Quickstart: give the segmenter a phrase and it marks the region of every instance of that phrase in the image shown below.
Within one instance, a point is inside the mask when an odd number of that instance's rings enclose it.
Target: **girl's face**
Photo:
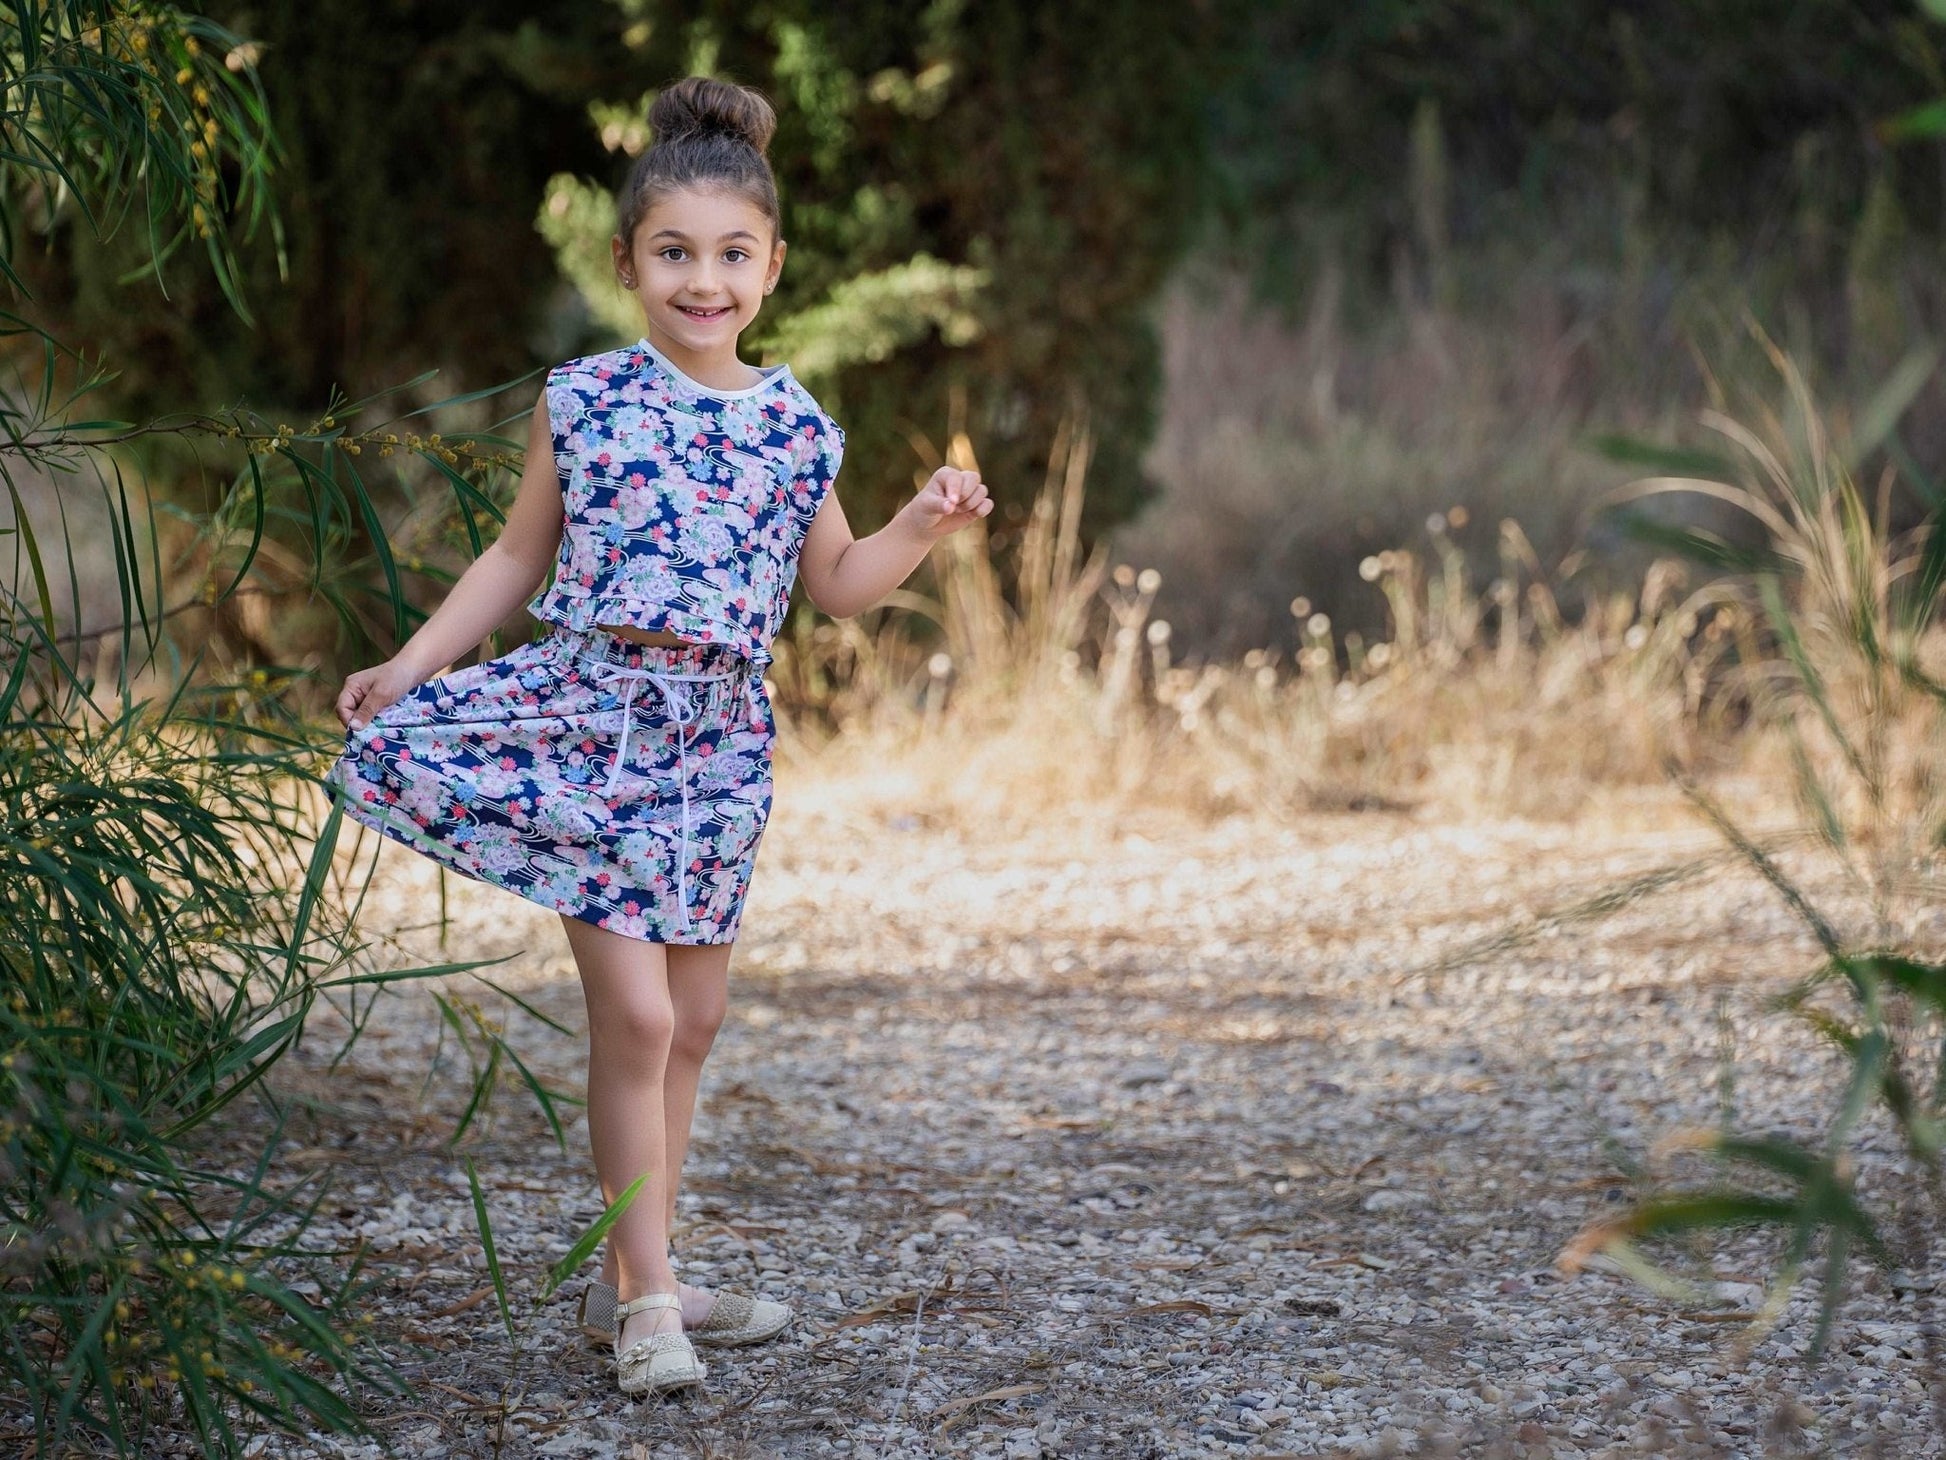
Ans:
[[[647,210],[634,231],[632,246],[617,234],[611,242],[618,279],[640,302],[649,326],[649,340],[664,352],[701,361],[733,361],[737,336],[752,322],[779,275],[787,247],[762,209],[737,193],[721,189],[688,189],[663,195]]]

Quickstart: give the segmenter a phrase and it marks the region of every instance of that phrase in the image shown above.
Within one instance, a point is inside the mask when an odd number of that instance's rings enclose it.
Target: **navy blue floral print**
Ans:
[[[663,943],[704,944],[734,941],[771,800],[774,721],[761,676],[750,662],[719,646],[646,647],[600,630],[550,632],[510,653],[427,681],[348,734],[344,754],[327,775],[350,817],[466,876],[499,885],[540,904],[630,937]]]
[[[351,818],[462,873],[631,938],[675,944],[723,944],[735,940],[771,801],[775,723],[761,674],[782,621],[804,535],[838,471],[844,435],[782,366],[745,391],[712,392],[680,373],[646,343],[570,362],[549,373],[546,397],[564,508],[562,541],[551,585],[528,606],[543,623],[541,636],[506,655],[426,681],[347,734],[344,752],[325,777]],[[668,631],[688,641],[680,647],[636,645],[603,625]]]
[[[722,644],[763,665],[785,612],[804,532],[830,489],[842,457],[844,435],[783,365],[773,368],[758,385],[741,391],[713,393],[674,369],[646,340],[633,346],[568,362],[550,373],[545,392],[564,503],[564,529],[553,583],[528,606],[534,616],[579,629],[603,623],[669,631],[691,642]]]

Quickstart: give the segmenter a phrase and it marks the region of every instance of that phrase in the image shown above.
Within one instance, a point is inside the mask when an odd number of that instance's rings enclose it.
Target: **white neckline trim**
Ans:
[[[693,393],[723,400],[744,398],[754,395],[789,378],[791,369],[787,363],[769,367],[754,367],[763,370],[762,378],[754,385],[739,390],[728,390],[710,386],[696,380],[678,367],[646,338],[642,336],[635,347],[643,350],[664,372]]]

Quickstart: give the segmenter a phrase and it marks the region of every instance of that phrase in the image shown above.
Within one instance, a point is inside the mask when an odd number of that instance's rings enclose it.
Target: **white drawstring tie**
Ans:
[[[678,753],[678,777],[681,806],[681,837],[677,862],[677,891],[682,928],[691,928],[687,882],[691,823],[686,761],[687,731],[698,720],[699,712],[686,685],[697,683],[723,681],[735,678],[736,671],[714,674],[685,674],[671,671],[600,662],[591,667],[596,684],[604,687],[619,680],[622,684],[622,726],[612,767],[604,786],[604,795],[613,795],[625,763],[634,693],[638,684],[648,682],[661,693],[664,711],[675,724]]]

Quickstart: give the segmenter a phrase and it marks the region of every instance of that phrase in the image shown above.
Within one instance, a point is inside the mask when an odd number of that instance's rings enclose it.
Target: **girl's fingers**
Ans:
[[[974,493],[982,488],[977,472],[970,470],[941,467],[933,478],[933,484],[937,486],[944,503],[949,510],[964,510],[968,500]]]

